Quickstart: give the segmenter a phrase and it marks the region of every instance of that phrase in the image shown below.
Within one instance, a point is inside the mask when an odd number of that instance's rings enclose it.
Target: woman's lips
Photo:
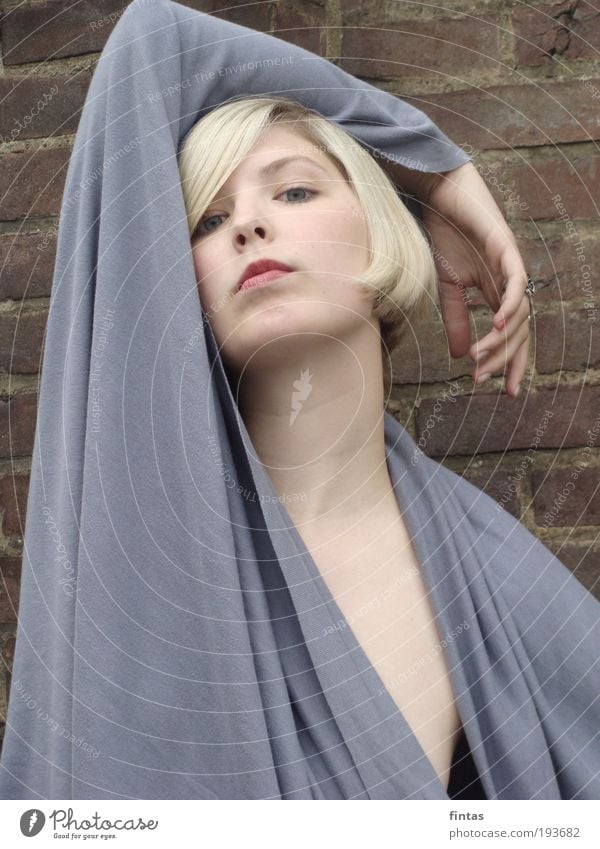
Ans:
[[[273,280],[292,272],[276,269],[272,269],[270,270],[246,279],[240,287],[239,291],[242,291],[246,289],[260,287],[266,285]]]

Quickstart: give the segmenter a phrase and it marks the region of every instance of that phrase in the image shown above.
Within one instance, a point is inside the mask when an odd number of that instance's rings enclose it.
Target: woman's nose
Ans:
[[[265,225],[252,222],[248,224],[240,224],[235,227],[235,239],[237,243],[242,245],[246,244],[247,240],[257,237],[260,239],[265,239],[267,234],[267,230]]]
[[[247,198],[244,202],[238,204],[237,208],[233,214],[231,223],[233,231],[233,237],[238,245],[244,245],[248,239],[252,240],[257,238],[263,240],[270,234],[272,227],[272,222],[268,217],[265,209],[261,207],[260,203],[256,203]]]

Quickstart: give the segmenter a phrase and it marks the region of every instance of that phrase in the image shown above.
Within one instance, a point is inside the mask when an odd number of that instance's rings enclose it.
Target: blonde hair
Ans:
[[[371,261],[367,269],[355,282],[373,302],[373,314],[379,319],[385,395],[390,392],[389,356],[403,338],[405,330],[413,321],[429,317],[433,311],[438,279],[429,244],[419,224],[398,195],[394,183],[372,156],[351,136],[336,124],[298,102],[282,97],[250,97],[237,98],[214,109],[197,121],[182,141],[178,161],[190,238],[211,201],[237,166],[252,149],[264,131],[272,124],[284,124],[319,148],[342,172],[356,195],[365,218]]]

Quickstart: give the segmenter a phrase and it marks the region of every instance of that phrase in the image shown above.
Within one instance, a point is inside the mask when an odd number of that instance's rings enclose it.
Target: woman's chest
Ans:
[[[357,539],[352,544],[346,539],[334,549],[313,543],[309,550],[343,616],[342,623],[332,623],[332,628],[350,627],[388,692],[414,733],[445,788],[447,787],[452,759],[461,726],[442,646],[445,635],[439,633],[430,601],[412,547],[400,532],[377,544],[365,544]],[[382,689],[377,695],[382,696],[386,692]]]

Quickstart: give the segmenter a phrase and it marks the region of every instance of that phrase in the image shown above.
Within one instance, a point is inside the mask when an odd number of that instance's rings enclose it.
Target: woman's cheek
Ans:
[[[198,284],[198,289],[201,303],[203,308],[209,315],[213,313],[216,297],[212,291],[206,280],[201,280]]]

